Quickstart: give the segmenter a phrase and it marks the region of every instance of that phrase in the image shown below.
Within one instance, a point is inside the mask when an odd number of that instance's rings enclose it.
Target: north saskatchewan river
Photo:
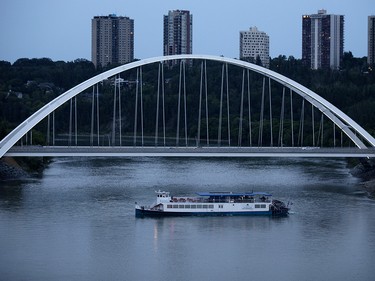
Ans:
[[[276,159],[238,158],[86,158],[73,157],[54,159],[41,178],[0,182],[0,280],[180,280],[340,280],[375,280],[375,200],[368,198],[359,185],[359,180],[351,175],[344,159],[298,159],[280,158]],[[174,195],[192,195],[200,191],[265,191],[286,202],[293,202],[291,215],[284,218],[254,217],[189,217],[183,218],[137,219],[134,215],[134,201],[147,205],[155,199],[154,190],[168,190]]]

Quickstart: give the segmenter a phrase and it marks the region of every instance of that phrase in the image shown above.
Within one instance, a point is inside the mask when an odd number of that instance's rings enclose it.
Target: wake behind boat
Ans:
[[[157,197],[156,202],[150,206],[141,206],[136,203],[135,208],[135,215],[138,217],[152,216],[150,217],[176,216],[207,216],[250,215],[259,215],[282,216],[288,215],[289,207],[279,200],[273,200],[272,195],[264,192],[246,192],[242,193],[230,192],[199,192],[197,197],[177,197],[171,196],[169,191],[156,191]]]

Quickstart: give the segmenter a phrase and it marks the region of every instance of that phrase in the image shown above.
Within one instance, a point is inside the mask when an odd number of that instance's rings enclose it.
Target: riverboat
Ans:
[[[288,215],[289,207],[281,201],[272,199],[272,195],[264,192],[245,192],[241,193],[233,192],[200,192],[194,197],[179,197],[171,196],[169,191],[155,191],[157,196],[156,202],[149,206],[142,206],[135,203],[135,213],[136,217],[154,217],[177,216],[221,216],[254,215],[284,216]]]

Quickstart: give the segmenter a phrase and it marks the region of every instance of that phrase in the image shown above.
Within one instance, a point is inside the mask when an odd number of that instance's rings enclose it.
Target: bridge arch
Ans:
[[[332,104],[324,99],[314,92],[300,84],[284,76],[273,71],[251,63],[235,59],[227,58],[221,56],[203,55],[175,55],[171,56],[163,56],[145,59],[120,66],[100,74],[85,81],[65,92],[41,108],[23,122],[5,137],[0,143],[0,158],[29,131],[36,125],[51,113],[66,102],[92,86],[108,78],[125,71],[145,65],[160,62],[175,60],[181,60],[194,59],[214,61],[220,62],[237,66],[253,71],[271,79],[290,89],[305,99],[324,114],[350,138],[358,148],[363,149],[368,147],[358,138],[357,134],[368,142],[371,147],[375,147],[375,139],[364,129],[348,116]]]

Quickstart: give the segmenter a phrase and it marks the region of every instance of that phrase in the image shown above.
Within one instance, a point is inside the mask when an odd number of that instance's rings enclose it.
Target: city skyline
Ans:
[[[270,60],[269,51],[270,39],[266,32],[258,30],[256,26],[254,27],[250,27],[249,30],[244,31],[240,31],[239,58],[242,60],[248,60],[254,63],[256,62],[258,57],[264,67],[269,68],[269,64]]]
[[[303,31],[302,38],[302,61],[312,69],[326,68],[339,69],[343,56],[343,51],[345,34],[344,29],[344,15],[337,15],[328,13],[323,9],[314,14],[306,15],[302,16]]]
[[[233,6],[233,2],[222,2],[218,6],[196,0],[187,1],[179,0],[157,0],[153,1],[141,0],[136,1],[114,0],[109,0],[104,3],[93,3],[87,0],[78,1],[68,0],[60,3],[44,0],[33,0],[29,1],[15,0],[3,0],[0,4],[0,59],[12,62],[20,58],[37,58],[46,57],[55,60],[71,61],[80,58],[91,60],[91,18],[96,15],[116,14],[134,19],[135,25],[134,57],[140,59],[163,55],[163,15],[170,10],[189,10],[194,16],[193,38],[194,44],[193,53],[198,54],[223,55],[227,57],[238,58],[238,32],[256,25],[260,30],[264,30],[271,38],[270,51],[271,58],[283,55],[301,58],[302,54],[301,40],[302,32],[301,15],[314,13],[319,9],[325,9],[334,14],[341,14],[345,16],[345,37],[344,52],[351,51],[355,57],[367,57],[367,28],[368,16],[375,14],[375,7],[371,0],[362,0],[358,2],[334,0],[330,2],[319,0],[313,2],[305,1],[286,0],[281,3],[270,0],[266,0],[261,3],[239,0]]]
[[[367,61],[370,65],[371,64],[375,63],[375,16],[369,16],[368,19],[368,54]]]
[[[134,20],[127,17],[118,16],[113,14],[106,16],[95,16],[92,20],[92,61],[97,69],[98,66],[103,67],[109,64],[122,64],[132,62],[134,59]]]
[[[163,55],[192,54],[193,45],[192,44],[193,22],[193,16],[190,11],[184,10],[170,10],[167,15],[163,15],[163,23],[164,27],[163,32]]]

